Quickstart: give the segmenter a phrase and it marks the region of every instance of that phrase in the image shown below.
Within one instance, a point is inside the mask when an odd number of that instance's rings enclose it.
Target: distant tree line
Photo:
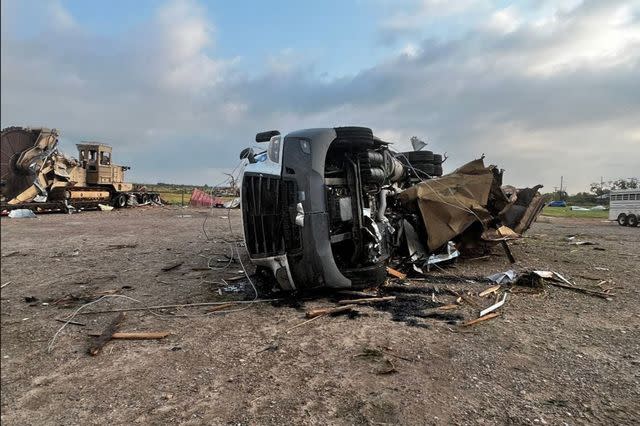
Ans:
[[[559,191],[543,194],[545,201],[548,202],[555,200],[561,200],[565,201],[569,204],[576,205],[589,205],[608,204],[609,200],[608,195],[611,190],[626,189],[640,188],[640,179],[634,177],[630,178],[626,178],[595,183],[591,183],[589,192],[580,192],[571,196],[565,191]]]
[[[632,177],[630,178],[624,178],[602,182],[595,182],[590,185],[590,192],[597,196],[608,195],[611,190],[628,189],[640,188],[640,179],[636,177]]]

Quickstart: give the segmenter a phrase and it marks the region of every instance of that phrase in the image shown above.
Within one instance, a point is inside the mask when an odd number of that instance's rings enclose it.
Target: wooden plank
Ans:
[[[388,274],[392,276],[402,280],[406,279],[407,275],[401,272],[389,267],[386,268]]]
[[[350,299],[341,300],[337,303],[341,305],[356,304],[361,304],[376,303],[390,301],[395,300],[397,296],[387,296],[385,297],[376,297],[356,299]]]
[[[319,316],[326,315],[343,312],[348,311],[358,306],[354,304],[348,304],[350,305],[345,305],[337,307],[327,308],[320,308],[311,310],[306,312],[306,317],[310,319],[310,318],[314,318]]]
[[[497,313],[491,313],[486,315],[479,318],[474,319],[461,324],[462,327],[466,327],[474,325],[478,323],[498,317],[501,314]]]
[[[483,297],[492,293],[494,293],[502,287],[500,285],[496,285],[488,288],[481,292],[478,296]]]
[[[111,335],[111,339],[126,340],[152,340],[161,339],[166,337],[170,335],[170,332],[116,332]],[[90,332],[89,336],[95,336],[96,334]]]

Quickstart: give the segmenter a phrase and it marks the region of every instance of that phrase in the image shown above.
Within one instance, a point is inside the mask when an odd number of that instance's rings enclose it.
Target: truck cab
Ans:
[[[95,142],[85,142],[77,144],[79,160],[81,165],[86,171],[86,183],[89,185],[99,185],[112,186],[117,191],[130,191],[132,188],[132,184],[124,183],[124,171],[129,169],[129,167],[116,165],[112,164],[112,148],[111,146]]]
[[[250,150],[244,150],[241,156],[249,161],[244,170],[241,188],[241,205],[246,246],[253,263],[271,271],[283,290],[293,290],[312,288],[355,288],[382,284],[386,276],[385,260],[389,259],[393,228],[385,216],[388,190],[384,189],[405,177],[405,167],[391,154],[387,143],[373,136],[371,129],[360,127],[310,128],[283,135],[278,130],[256,134],[256,142],[267,144],[265,152],[256,155]]]

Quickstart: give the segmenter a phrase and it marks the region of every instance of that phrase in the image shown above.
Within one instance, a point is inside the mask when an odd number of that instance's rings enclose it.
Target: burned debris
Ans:
[[[371,129],[360,127],[338,127],[301,130],[283,136],[277,131],[258,133],[255,141],[268,143],[266,150],[257,154],[246,148],[240,155],[249,162],[244,170],[241,194],[245,242],[251,259],[255,265],[272,273],[282,290],[297,290],[318,288],[353,289],[377,286],[385,281],[389,264],[422,272],[435,264],[452,260],[462,253],[486,252],[488,247],[500,243],[511,257],[506,241],[517,237],[527,230],[544,206],[537,186],[518,190],[511,186],[502,186],[503,171],[494,166],[486,167],[482,158],[469,162],[448,175],[442,175],[443,156],[428,151],[394,152],[390,144],[373,135]]]

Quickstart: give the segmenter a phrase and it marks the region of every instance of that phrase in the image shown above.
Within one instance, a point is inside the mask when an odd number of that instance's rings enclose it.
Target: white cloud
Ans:
[[[401,50],[401,54],[405,55],[410,58],[415,57],[420,53],[420,49],[419,46],[413,43],[407,43]]]
[[[157,34],[159,41],[159,58],[158,65],[162,67],[162,82],[169,89],[196,91],[211,87],[223,80],[224,62],[213,59],[208,52],[214,45],[213,34],[213,26],[206,18],[205,10],[198,4],[190,0],[173,0],[160,8],[156,18]]]
[[[50,13],[52,20],[52,25],[55,29],[60,30],[67,30],[75,28],[77,24],[76,24],[75,20],[69,11],[58,1],[54,1],[48,3],[48,8],[50,9]]]
[[[514,6],[510,6],[493,12],[487,24],[488,29],[500,33],[505,34],[510,33],[518,29],[521,23],[521,20],[517,10]]]

